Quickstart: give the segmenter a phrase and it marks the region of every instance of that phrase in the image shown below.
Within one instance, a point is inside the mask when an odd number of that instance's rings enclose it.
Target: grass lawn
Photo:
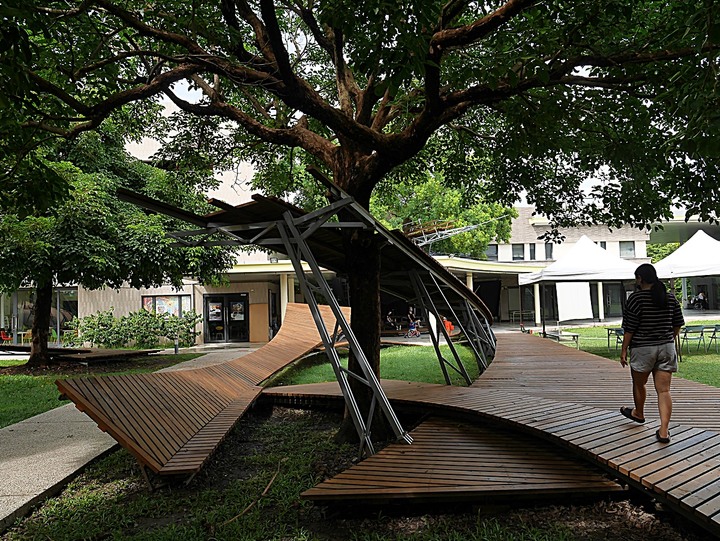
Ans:
[[[13,424],[33,416],[55,408],[69,402],[59,400],[59,392],[54,383],[57,379],[81,375],[95,375],[94,368],[82,369],[75,368],[74,373],[68,375],[61,367],[35,370],[31,373],[13,373],[13,367],[19,367],[25,364],[25,360],[0,360],[0,428]],[[149,372],[195,358],[199,354],[181,354],[177,355],[155,355],[119,363],[98,364],[95,368],[101,369],[103,374],[114,375],[139,372]]]
[[[710,351],[705,352],[703,346],[696,352],[697,344],[691,342],[689,354],[686,346],[683,347],[682,356],[682,361],[679,365],[679,371],[675,376],[720,388],[720,354],[716,353],[714,344]],[[618,361],[620,357],[620,345],[615,346],[615,336],[610,336],[610,348],[608,348],[606,327],[584,327],[580,328],[563,329],[580,335],[580,349],[604,357]],[[720,321],[687,321],[688,325],[698,324],[707,325],[720,324]]]
[[[381,349],[381,367],[380,371],[382,379],[408,380],[429,383],[445,384],[445,382],[434,348],[427,346],[395,346]],[[335,374],[324,353],[319,353],[287,369],[272,381],[272,386],[304,384],[320,382],[335,381]],[[479,373],[478,366],[470,347],[455,345],[456,348],[469,375],[472,380],[476,379]],[[464,380],[455,370],[447,368],[454,385],[464,385]],[[448,346],[441,346],[441,351],[444,358],[454,363],[454,359]],[[341,363],[347,368],[347,355],[341,355]]]

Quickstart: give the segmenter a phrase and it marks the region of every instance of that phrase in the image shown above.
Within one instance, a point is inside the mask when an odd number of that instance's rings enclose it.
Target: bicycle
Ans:
[[[409,328],[407,332],[404,336],[405,338],[420,337],[421,335],[420,331],[418,329],[417,322],[411,322]]]

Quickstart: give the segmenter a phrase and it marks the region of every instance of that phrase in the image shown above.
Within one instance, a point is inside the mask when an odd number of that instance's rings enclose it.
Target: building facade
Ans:
[[[74,317],[82,317],[112,308],[114,315],[118,317],[143,309],[161,313],[180,315],[190,310],[202,315],[198,341],[203,343],[262,342],[269,340],[281,324],[285,308],[289,302],[303,302],[292,265],[280,255],[261,252],[243,252],[232,269],[226,273],[224,285],[214,287],[203,285],[188,278],[179,290],[169,287],[138,289],[128,287],[92,291],[76,287],[58,287],[53,302],[54,317],[52,324],[60,336],[66,321]],[[510,242],[490,244],[485,261],[448,255],[435,256],[438,261],[476,292],[486,303],[497,320],[515,323],[540,324],[541,319],[539,298],[544,294],[547,300],[543,308],[547,320],[557,319],[557,301],[554,285],[518,285],[518,275],[540,270],[565,255],[584,234],[612,254],[640,264],[649,261],[646,250],[651,234],[628,226],[612,230],[605,226],[578,227],[561,231],[565,238],[562,243],[548,243],[541,238],[549,229],[548,219],[535,215],[533,207],[517,207],[518,217],[513,219]],[[19,343],[31,324],[33,290],[23,290],[0,298],[0,320],[4,329],[15,332]],[[632,285],[616,282],[590,285],[594,317],[599,318],[621,315],[623,302]],[[335,277],[328,272],[327,278],[331,281]]]

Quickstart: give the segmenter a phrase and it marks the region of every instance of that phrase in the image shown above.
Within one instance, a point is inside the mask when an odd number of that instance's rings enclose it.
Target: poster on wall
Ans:
[[[241,321],[245,319],[244,308],[244,302],[231,302],[230,305],[231,310],[230,311],[230,319],[237,321]]]
[[[222,302],[208,302],[208,321],[222,321],[223,318],[222,313]]]
[[[160,315],[170,315],[179,316],[179,310],[177,302],[177,297],[162,297],[158,296],[160,297],[156,297],[156,313]]]

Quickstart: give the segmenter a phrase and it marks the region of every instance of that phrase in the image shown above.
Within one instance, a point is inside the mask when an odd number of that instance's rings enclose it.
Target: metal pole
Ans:
[[[374,452],[366,422],[362,418],[358,406],[346,377],[351,376],[369,387],[398,439],[403,439],[409,443],[413,440],[403,429],[364,354],[331,289],[324,278],[322,272],[305,240],[296,227],[291,213],[286,212],[284,216],[285,224],[278,223],[278,230],[289,254],[305,296],[334,369],[347,403],[348,408],[361,440],[365,442],[370,452]],[[317,290],[323,295],[336,318],[336,322],[348,341],[349,346],[362,370],[364,378],[345,369],[341,366],[336,352],[319,310],[317,302],[302,271],[301,257],[309,266],[317,282]]]

